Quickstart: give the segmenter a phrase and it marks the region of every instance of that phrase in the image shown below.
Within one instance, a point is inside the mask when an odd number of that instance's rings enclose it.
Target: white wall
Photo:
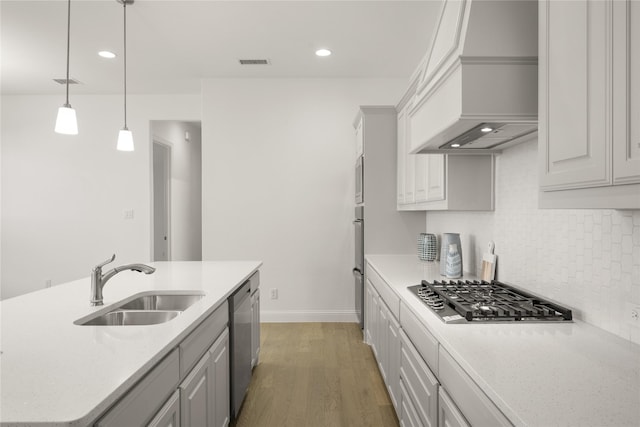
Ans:
[[[203,259],[257,259],[265,262],[261,274],[262,301],[261,312],[263,321],[354,321],[353,242],[355,139],[352,123],[359,105],[393,105],[401,97],[407,80],[313,79],[211,79],[203,82],[203,190]],[[271,300],[268,291],[273,288],[279,289],[279,299]]]
[[[170,192],[171,196],[170,221],[171,232],[170,237],[170,245],[171,261],[196,261],[202,259],[201,216],[202,207],[201,200],[201,127],[199,122],[161,121],[152,121],[152,135],[153,139],[171,147],[171,173]],[[185,132],[189,132],[190,140],[185,141]]]
[[[122,96],[72,95],[71,103],[77,111],[80,135],[74,137],[55,134],[53,130],[57,109],[64,99],[59,96],[16,96],[2,96],[2,171],[2,263],[2,299],[43,288],[47,279],[51,280],[53,285],[88,276],[92,267],[116,252],[116,264],[148,261],[150,257],[150,120],[180,120],[191,121],[200,119],[200,95],[133,95],[128,97],[128,128],[133,131],[136,151],[132,153],[117,152],[115,148],[118,130],[123,126]],[[134,209],[134,220],[123,220],[124,209]]]
[[[494,212],[427,212],[427,232],[440,234],[444,232],[460,232],[463,244],[464,271],[479,272],[482,254],[489,240],[495,240],[498,257],[498,278],[571,306],[576,317],[640,344],[640,329],[627,323],[625,317],[627,302],[640,306],[640,211],[537,209],[538,185],[537,141],[534,140],[506,150],[496,158],[496,207]]]

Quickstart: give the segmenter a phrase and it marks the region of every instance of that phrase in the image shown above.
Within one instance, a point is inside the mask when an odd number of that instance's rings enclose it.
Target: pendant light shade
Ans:
[[[134,144],[133,139],[132,132],[125,128],[119,131],[117,143],[117,150],[122,151],[134,151]]]
[[[115,0],[119,3],[123,5],[124,27],[124,48],[123,52],[124,72],[124,127],[119,132],[116,150],[123,151],[134,151],[134,145],[132,133],[127,127],[127,104],[126,100],[127,88],[126,69],[127,71],[126,63],[127,57],[126,50],[127,42],[126,31],[127,27],[126,20],[126,8],[128,4],[133,4],[134,0]]]
[[[73,135],[78,135],[78,129],[77,124],[76,111],[68,103],[58,109],[58,112],[55,127],[55,132],[60,134]]]
[[[71,0],[68,0],[68,8],[67,37],[67,45],[66,68],[66,102],[59,108],[55,126],[55,132],[61,134],[74,135],[78,135],[78,130],[76,114],[75,110],[71,106],[69,102],[69,67],[70,45],[70,20]]]

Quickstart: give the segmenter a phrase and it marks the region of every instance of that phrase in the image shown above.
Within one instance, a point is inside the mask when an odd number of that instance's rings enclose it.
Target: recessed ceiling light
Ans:
[[[450,147],[455,148],[459,148],[460,146],[460,144],[456,143],[450,145],[452,146]]]
[[[493,128],[488,126],[481,128],[482,133],[483,132],[486,133],[493,131]]]
[[[324,49],[320,49],[316,50],[315,54],[318,56],[323,57],[329,56],[333,53],[330,50],[326,49],[322,48]]]
[[[115,58],[116,56],[116,54],[112,52],[108,51],[100,51],[99,50],[98,55],[104,58],[111,59]]]

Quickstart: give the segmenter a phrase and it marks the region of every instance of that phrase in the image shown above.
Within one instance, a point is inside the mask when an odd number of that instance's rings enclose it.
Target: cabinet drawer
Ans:
[[[510,422],[495,405],[449,354],[446,350],[440,348],[439,369],[439,378],[443,386],[452,398],[457,404],[459,409],[471,425],[480,427],[485,426],[491,427],[500,426],[513,426]]]
[[[472,427],[467,421],[445,390],[441,389],[439,393],[439,401],[438,405],[439,409],[438,416],[438,427]]]
[[[404,304],[400,304],[400,323],[402,328],[432,372],[438,375],[438,342],[435,338],[408,308]]]
[[[148,425],[147,427],[180,427],[180,393],[177,389],[163,406],[154,418]]]
[[[437,416],[438,390],[438,383],[437,379],[429,369],[407,337],[405,333],[400,331],[401,343],[401,360],[400,377],[408,396],[404,393],[402,398],[404,402],[405,397],[410,397],[414,404],[415,410],[422,420],[423,424],[435,426],[435,421]]]
[[[400,302],[399,298],[389,286],[380,276],[371,265],[367,263],[366,268],[366,277],[372,284],[395,318],[399,319],[399,308]]]
[[[417,413],[412,401],[408,398],[408,393],[402,380],[400,386],[402,396],[401,400],[400,423],[400,427],[421,427],[425,425],[420,421]],[[435,427],[434,425],[429,427]]]
[[[206,319],[186,338],[182,342],[179,346],[180,354],[180,377],[183,378],[191,369],[207,350],[228,324],[229,312],[227,300],[226,301],[219,307]]]
[[[257,271],[249,277],[251,293],[252,295],[258,290],[260,282],[259,275],[260,271]]]
[[[95,426],[102,427],[140,426],[147,424],[175,389],[179,381],[179,352],[175,349],[157,365],[117,403],[97,422]]]

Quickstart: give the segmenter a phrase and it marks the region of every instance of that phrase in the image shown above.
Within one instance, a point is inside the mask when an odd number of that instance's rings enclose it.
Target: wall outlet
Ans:
[[[625,306],[626,319],[628,323],[639,326],[640,328],[640,304],[626,303]]]
[[[50,288],[52,286],[52,282],[51,279],[47,279],[46,281],[45,279],[45,288]]]
[[[272,299],[278,299],[278,289],[276,288],[272,288],[270,291],[271,300]]]
[[[123,218],[126,220],[133,220],[134,218],[134,211],[133,209],[123,210]]]

